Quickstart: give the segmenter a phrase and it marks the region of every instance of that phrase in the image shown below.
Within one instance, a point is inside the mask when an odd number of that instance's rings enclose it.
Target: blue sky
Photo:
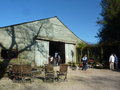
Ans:
[[[97,19],[97,17],[100,17],[101,8],[100,5],[100,1],[102,0],[0,0],[0,27],[16,24],[25,22],[37,20],[52,17],[57,16],[67,27],[81,39],[87,42],[92,43],[97,43],[98,39],[96,38],[95,38],[97,31],[98,33],[99,27],[96,23]]]

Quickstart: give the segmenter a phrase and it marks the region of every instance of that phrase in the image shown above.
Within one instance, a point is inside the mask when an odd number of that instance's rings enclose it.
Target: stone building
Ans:
[[[51,17],[53,18],[50,18],[39,20],[29,22],[3,27],[0,28],[0,55],[2,59],[9,59],[18,58],[18,56],[21,60],[24,59],[25,59],[31,62],[33,62],[38,66],[49,63],[48,62],[48,59],[49,55],[54,56],[56,51],[57,52],[60,54],[61,58],[61,63],[67,63],[71,61],[77,62],[76,61],[76,46],[78,43],[82,43],[83,41],[81,40],[72,32],[56,17]]]

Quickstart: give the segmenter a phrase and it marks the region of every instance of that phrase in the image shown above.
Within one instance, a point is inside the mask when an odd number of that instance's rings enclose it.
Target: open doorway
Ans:
[[[50,41],[49,48],[49,55],[54,57],[56,52],[59,53],[59,54],[61,58],[61,64],[65,63],[65,44],[62,42],[58,42]]]

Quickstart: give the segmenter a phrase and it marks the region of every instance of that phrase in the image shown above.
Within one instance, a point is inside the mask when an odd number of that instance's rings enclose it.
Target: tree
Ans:
[[[102,27],[98,33],[97,36],[100,40],[100,43],[108,42],[108,43],[116,41],[120,41],[120,30],[119,32],[120,28],[120,0],[103,0],[101,1],[102,13],[101,12],[102,19],[97,22],[97,23],[101,25]]]

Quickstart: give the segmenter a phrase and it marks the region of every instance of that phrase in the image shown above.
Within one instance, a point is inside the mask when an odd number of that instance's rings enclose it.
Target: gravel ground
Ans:
[[[34,82],[28,83],[15,83],[11,80],[7,78],[4,78],[0,80],[0,90],[120,90],[120,72],[113,71],[104,69],[88,69],[87,71],[77,70],[73,70],[69,69],[68,72],[68,76],[66,77],[68,77],[66,81],[60,80],[59,82],[53,81],[55,82],[45,82],[40,78],[36,78],[35,77]],[[55,70],[58,70],[58,67],[55,67]]]

